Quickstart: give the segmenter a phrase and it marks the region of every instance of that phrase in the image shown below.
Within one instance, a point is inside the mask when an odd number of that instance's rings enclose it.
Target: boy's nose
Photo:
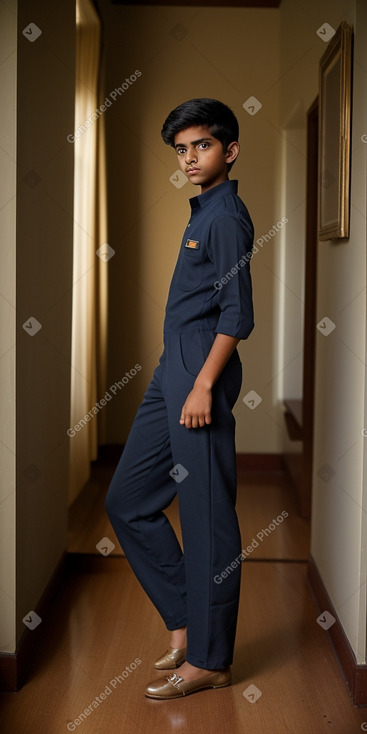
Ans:
[[[189,164],[197,161],[197,157],[194,151],[195,150],[189,150],[188,148],[185,158],[186,163]]]

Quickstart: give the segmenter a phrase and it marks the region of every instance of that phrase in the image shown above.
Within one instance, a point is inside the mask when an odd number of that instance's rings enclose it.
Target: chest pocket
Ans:
[[[192,249],[184,247],[182,252],[180,265],[178,270],[176,283],[179,290],[190,291],[195,289],[200,286],[203,276],[203,256],[200,249]]]

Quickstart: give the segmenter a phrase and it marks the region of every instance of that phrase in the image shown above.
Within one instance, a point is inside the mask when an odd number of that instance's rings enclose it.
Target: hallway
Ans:
[[[223,690],[196,693],[185,700],[154,702],[144,697],[145,684],[156,677],[152,662],[167,647],[167,636],[159,616],[136,580],[126,560],[121,557],[118,546],[106,559],[92,550],[103,535],[114,541],[113,534],[102,508],[103,498],[111,471],[94,470],[93,489],[95,500],[87,521],[80,510],[69,537],[75,551],[78,525],[79,548],[83,553],[69,553],[70,574],[54,605],[50,620],[43,620],[45,627],[43,642],[25,685],[18,693],[0,694],[2,727],[5,734],[61,734],[67,731],[110,734],[173,734],[200,733],[215,734],[248,732],[252,734],[321,734],[328,731],[344,734],[361,731],[361,725],[367,721],[367,710],[353,706],[326,632],[316,622],[318,613],[306,579],[309,547],[309,522],[300,518],[292,488],[281,471],[273,474],[239,472],[238,509],[244,550],[255,539],[259,544],[247,557],[242,570],[242,587],[232,686]],[[260,535],[283,510],[289,515],[269,534]],[[176,502],[166,511],[179,536]],[[77,719],[86,708],[88,713],[83,719]],[[260,698],[250,701],[254,690]]]
[[[349,734],[367,731],[367,228],[367,0],[189,0],[185,3],[112,0],[0,0],[0,67],[6,113],[0,121],[0,153],[4,172],[0,194],[1,399],[0,450],[0,731],[9,734],[57,734],[68,731],[139,734],[212,733]],[[244,558],[232,686],[166,702],[146,699],[143,690],[157,676],[152,662],[168,648],[168,632],[135,578],[108,521],[103,502],[116,462],[114,447],[125,446],[133,420],[161,355],[165,306],[176,259],[198,185],[182,172],[175,151],[165,144],[160,133],[165,116],[184,100],[209,98],[225,101],[239,121],[241,153],[231,175],[256,227],[252,265],[255,330],[237,346],[243,369],[243,385],[234,409],[239,476],[237,505]],[[178,509],[175,500],[167,512],[180,539]],[[233,284],[241,258],[236,256],[223,279]],[[220,582],[225,593],[235,578],[228,566]],[[210,546],[204,543],[193,557],[193,567]],[[194,494],[195,519],[202,518]],[[322,621],[327,611],[336,618]]]

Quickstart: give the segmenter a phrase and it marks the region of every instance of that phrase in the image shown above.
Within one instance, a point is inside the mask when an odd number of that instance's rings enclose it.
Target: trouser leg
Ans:
[[[123,452],[106,496],[106,510],[122,548],[135,574],[162,617],[169,631],[186,625],[186,594],[184,561],[181,548],[172,527],[163,511],[173,500],[177,487],[169,473],[173,467],[166,407],[162,395],[157,369],[136,415]]]
[[[236,362],[227,365],[213,389],[212,423],[202,428],[188,429],[179,424],[181,408],[194,383],[195,377],[187,372],[180,355],[176,339],[172,335],[168,345],[168,363],[171,367],[172,380],[168,377],[165,390],[173,463],[182,465],[188,473],[184,480],[177,485],[185,560],[187,599],[187,628],[188,640],[187,661],[196,666],[209,669],[226,667],[232,663],[238,610],[241,568],[241,539],[235,507],[236,493],[236,462],[234,436],[235,421],[231,411],[240,389],[242,373],[240,363]],[[225,579],[219,575],[229,567],[230,571]],[[192,349],[196,348],[195,341],[192,337]]]
[[[136,417],[125,448],[111,484],[106,501],[106,507],[117,536],[136,575],[170,630],[187,625],[188,643],[187,659],[191,664],[208,669],[224,668],[232,663],[239,600],[241,540],[235,507],[236,493],[236,473],[233,407],[241,386],[241,365],[232,361],[224,369],[213,390],[212,424],[198,429],[187,429],[179,424],[181,409],[196,377],[188,372],[182,358],[178,335],[172,335],[167,341],[164,377],[161,381],[154,377]],[[162,510],[169,505],[177,491],[184,548],[184,559],[175,535]],[[182,470],[178,471],[177,482],[170,478],[169,471],[180,463],[187,474],[181,482]],[[228,568],[232,569],[225,579],[220,575]],[[189,334],[190,343],[195,351],[195,339]],[[199,364],[203,364],[203,355],[199,356]]]

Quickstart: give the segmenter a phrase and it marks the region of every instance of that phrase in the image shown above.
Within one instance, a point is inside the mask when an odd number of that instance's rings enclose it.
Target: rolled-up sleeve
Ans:
[[[252,292],[252,284],[250,270],[250,261],[253,244],[253,229],[251,221],[242,222],[234,216],[226,214],[215,218],[211,225],[208,243],[208,255],[214,266],[217,274],[215,286],[219,294],[219,301],[220,315],[215,331],[240,339],[247,339],[254,327],[254,318]]]

